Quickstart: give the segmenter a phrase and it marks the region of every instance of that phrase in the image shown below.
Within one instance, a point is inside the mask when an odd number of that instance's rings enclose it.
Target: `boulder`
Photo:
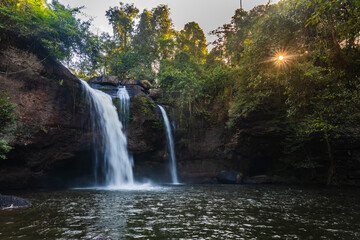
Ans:
[[[156,99],[160,98],[162,94],[162,93],[161,89],[157,88],[159,89],[150,89],[149,92],[149,97],[150,97],[155,100]]]
[[[19,197],[3,195],[0,194],[0,209],[9,208],[15,207],[13,208],[20,207],[30,207],[31,205],[30,201],[27,200]]]
[[[139,85],[145,89],[146,90],[150,90],[148,89],[152,88],[152,84],[147,80],[140,80],[139,83]]]
[[[228,184],[233,184],[240,183],[242,182],[243,174],[236,171],[221,171],[216,177],[219,183]]]
[[[129,87],[128,86],[136,85],[140,86],[147,91],[148,90],[152,87],[151,83],[147,80],[143,80],[129,79],[125,79],[121,80],[121,85]]]
[[[145,90],[145,89],[138,85],[128,85],[127,88],[129,94],[131,98],[140,96],[142,97],[146,97]]]
[[[116,76],[108,75],[104,75],[106,76],[100,76],[91,78],[88,82],[90,84],[94,83],[94,84],[111,85],[117,86],[119,83],[119,78]]]
[[[125,86],[132,85],[140,85],[140,81],[139,80],[131,79],[124,79],[122,80],[121,81],[121,85]]]

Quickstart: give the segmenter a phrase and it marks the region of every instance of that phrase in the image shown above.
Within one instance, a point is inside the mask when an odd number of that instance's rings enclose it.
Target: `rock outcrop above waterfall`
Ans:
[[[46,178],[63,169],[66,164],[75,167],[81,155],[86,159],[86,152],[89,146],[89,134],[84,127],[88,125],[89,114],[82,93],[80,81],[66,68],[51,58],[45,50],[37,48],[25,41],[12,36],[7,33],[0,36],[0,91],[6,91],[11,100],[16,106],[16,123],[0,136],[8,141],[13,149],[7,155],[7,160],[0,160],[0,189],[9,188],[23,188],[40,184],[41,180]],[[51,185],[56,183],[47,179]]]
[[[117,86],[119,83],[119,78],[116,76],[109,75],[105,75],[103,76],[99,76],[91,78],[88,82],[90,84],[97,84],[108,85],[112,85]]]
[[[150,89],[149,92],[149,97],[155,100],[156,100],[162,97],[162,92],[160,88],[153,88],[155,89]]]
[[[121,81],[121,85],[126,86],[131,86],[136,85],[140,86],[145,90],[147,91],[148,90],[152,87],[151,83],[149,81],[145,80],[128,79],[124,79]]]

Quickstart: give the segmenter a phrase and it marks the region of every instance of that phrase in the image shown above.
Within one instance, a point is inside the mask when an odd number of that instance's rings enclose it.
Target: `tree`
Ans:
[[[151,25],[151,12],[146,10],[144,10],[142,14],[140,16],[140,20],[132,42],[134,50],[139,55],[140,59],[141,62],[146,63],[150,63],[151,64],[154,58],[155,54],[155,32]]]
[[[160,5],[152,10],[152,15],[151,24],[155,34],[157,53],[160,60],[164,59],[168,59],[171,57],[173,57],[175,44],[174,45],[174,40],[175,30],[174,32],[172,21],[169,16],[170,14],[170,10],[167,5]]]
[[[124,53],[118,50],[115,50],[111,55],[111,59],[110,70],[111,74],[113,74],[117,75],[122,79],[129,77],[129,76],[131,69],[135,67],[137,63],[137,57],[134,53],[129,51]]]
[[[181,30],[177,38],[177,42],[178,46],[179,49],[187,51],[195,60],[201,62],[204,60],[207,53],[206,43],[206,39],[203,31],[196,22],[190,22],[185,25],[185,26],[183,30]]]
[[[43,0],[7,0],[0,2],[0,29],[12,32],[23,38],[30,40],[47,49],[52,56],[61,61],[70,61],[74,55],[85,55],[89,53],[85,51],[85,46],[90,36],[89,29],[90,22],[82,22],[74,17],[80,12],[81,8],[67,8],[60,4],[57,0],[53,0],[50,4]]]
[[[145,9],[140,16],[140,20],[134,35],[132,43],[134,52],[135,52],[137,59],[137,63],[134,69],[131,70],[131,74],[140,78],[147,79],[151,81],[155,78],[155,74],[152,69],[152,65],[157,57],[155,32],[151,24],[151,12]]]
[[[133,4],[125,4],[122,2],[120,2],[120,7],[111,8],[105,12],[110,24],[113,26],[113,31],[115,36],[120,42],[121,50],[125,52],[129,51],[130,45],[130,38],[133,31],[134,23],[134,19],[139,11]]]

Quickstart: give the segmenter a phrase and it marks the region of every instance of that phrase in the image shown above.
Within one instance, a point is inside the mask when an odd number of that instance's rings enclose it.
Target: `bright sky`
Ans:
[[[94,18],[93,24],[96,32],[108,32],[112,35],[112,29],[107,20],[105,13],[110,7],[119,6],[119,2],[132,3],[142,12],[143,9],[151,10],[153,8],[161,4],[165,4],[169,6],[174,26],[176,30],[181,30],[186,23],[193,21],[197,22],[204,32],[208,41],[212,41],[215,39],[208,35],[209,32],[231,21],[231,18],[234,14],[236,9],[240,7],[240,0],[133,0],[129,1],[123,0],[60,0],[58,1],[66,6],[76,7],[85,6],[84,13],[89,17]],[[243,0],[243,8],[247,11],[258,5],[265,4],[269,1],[267,0]],[[271,0],[271,3],[276,3],[280,0]]]

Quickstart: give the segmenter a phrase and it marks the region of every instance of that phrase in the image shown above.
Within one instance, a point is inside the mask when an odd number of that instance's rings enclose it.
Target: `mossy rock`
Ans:
[[[151,83],[147,80],[140,80],[140,81],[139,85],[143,87],[144,89],[148,90],[153,87]]]
[[[113,104],[116,108],[118,113],[120,110],[120,102],[118,98],[113,98],[112,101]]]
[[[103,87],[99,87],[98,90],[105,90],[103,91],[110,90],[114,90],[114,87],[110,87],[102,86]]]
[[[160,119],[158,120],[154,120],[152,124],[152,128],[155,130],[163,130],[164,128],[164,122],[161,118],[161,121]]]
[[[149,120],[156,119],[156,117],[153,111],[154,110],[156,106],[153,100],[150,99],[145,97],[139,96],[138,96],[131,99],[130,108],[130,115],[132,120],[140,119]]]

